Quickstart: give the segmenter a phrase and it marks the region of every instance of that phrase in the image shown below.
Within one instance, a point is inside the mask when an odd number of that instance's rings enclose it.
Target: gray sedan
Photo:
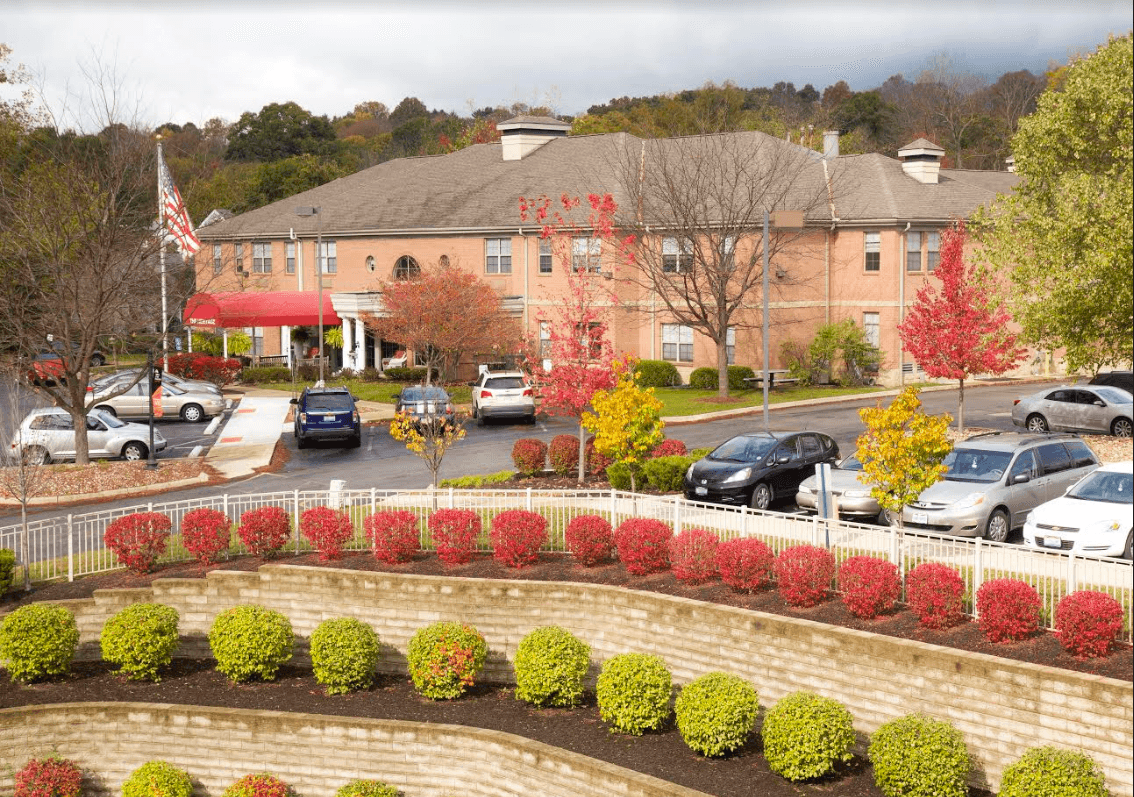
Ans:
[[[141,376],[144,383],[144,372],[140,369],[130,369],[118,371],[98,378],[90,382],[90,388],[96,393],[107,393],[112,387],[123,386],[132,382]],[[201,380],[187,379],[167,372],[162,373],[162,380],[163,386],[167,385],[187,391],[199,391],[210,392],[221,396],[222,390],[212,382]]]
[[[833,497],[840,517],[873,521],[888,525],[888,514],[871,494],[871,486],[864,481],[864,467],[855,454],[847,457],[831,468],[828,486]],[[802,482],[796,496],[796,503],[799,508],[813,512],[818,511],[818,480],[816,476],[810,476]]]
[[[160,417],[196,422],[221,414],[227,405],[222,395],[207,391],[188,391],[169,385],[163,385],[161,390]],[[150,404],[147,383],[143,381],[116,395],[111,395],[122,388],[111,384],[102,392],[91,392],[87,394],[86,403],[123,418],[148,418]],[[155,405],[155,417],[158,409]]]
[[[1051,430],[1112,434],[1121,437],[1132,437],[1132,394],[1117,387],[1098,385],[1063,385],[1055,388],[1049,388],[1016,400],[1012,409],[1012,420],[1015,425],[1027,428],[1030,432],[1043,432]]]

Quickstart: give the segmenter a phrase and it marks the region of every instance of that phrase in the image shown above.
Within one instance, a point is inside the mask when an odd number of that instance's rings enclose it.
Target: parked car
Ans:
[[[76,452],[75,431],[72,416],[62,408],[51,407],[32,410],[24,419],[9,445],[9,454],[30,463],[47,463],[53,461],[74,459]],[[93,459],[121,457],[127,460],[140,460],[149,457],[149,426],[124,422],[108,412],[92,409],[86,419],[89,456]],[[154,452],[164,450],[167,442],[156,428],[153,432]]]
[[[345,388],[308,387],[304,389],[300,396],[291,400],[295,407],[293,430],[298,448],[304,449],[313,441],[341,440],[346,442],[347,447],[356,448],[361,445],[361,419],[355,403],[355,397]]]
[[[856,453],[842,460],[831,468],[828,484],[829,490],[835,501],[839,516],[859,520],[875,521],[884,525],[889,525],[889,513],[881,507],[871,493],[871,486],[863,480],[864,468]],[[810,475],[800,484],[796,497],[796,506],[813,513],[818,511],[819,482],[816,476]]]
[[[821,462],[834,463],[839,459],[838,444],[828,435],[816,432],[755,432],[733,437],[690,466],[684,478],[684,494],[687,499],[737,505],[746,505],[765,511],[776,500],[797,494],[800,483],[814,472],[814,466]]]
[[[142,369],[128,369],[114,372],[91,381],[87,391],[100,393],[107,392],[110,386],[126,384],[139,378],[139,374],[143,373],[142,382],[146,380]],[[162,384],[189,391],[200,391],[211,392],[222,396],[222,389],[213,383],[203,380],[188,379],[163,371],[162,378]]]
[[[407,413],[412,416],[414,420],[419,422],[427,420],[443,420],[450,423],[455,421],[455,408],[447,391],[440,387],[432,386],[410,386],[403,389],[396,399],[395,413]]]
[[[51,385],[65,381],[63,377],[65,370],[62,357],[66,350],[65,344],[61,341],[54,341],[49,344],[42,345],[31,357],[29,368],[25,375],[28,382],[35,384],[46,384]],[[90,366],[97,367],[104,365],[107,357],[100,351],[96,349],[90,356]],[[78,349],[78,344],[72,343],[71,348],[72,352]]]
[[[1107,385],[1123,389],[1129,393],[1134,394],[1134,371],[1130,370],[1115,370],[1107,372],[1099,372],[1089,382],[1090,385]]]
[[[223,413],[227,401],[218,393],[200,390],[185,390],[163,383],[160,400],[161,418],[177,418],[190,422],[198,422]],[[150,403],[147,379],[131,386],[124,392],[112,395],[117,388],[112,384],[100,391],[87,392],[86,404],[124,418],[147,418],[150,410]]]
[[[522,371],[491,371],[487,370],[480,373],[477,380],[469,383],[472,390],[472,416],[480,426],[488,419],[502,417],[511,417],[520,418],[529,423],[535,423],[535,405],[534,390]]]
[[[1033,432],[1053,430],[1087,432],[1132,437],[1132,394],[1120,388],[1102,385],[1062,385],[1055,388],[1049,388],[1016,400],[1012,409],[1012,422]]]
[[[1023,530],[1024,544],[1038,548],[1072,551],[1078,553],[1133,559],[1134,525],[1134,463],[1127,461],[1104,465],[1086,476],[1061,496],[1040,505],[1028,515]]]
[[[1006,541],[1012,529],[1022,527],[1029,512],[1041,504],[1064,493],[1070,486],[1099,466],[1098,458],[1080,438],[1070,434],[1034,434],[1011,432],[994,432],[974,436],[956,444],[944,461],[947,470],[942,480],[923,491],[916,501],[903,510],[903,525],[907,528],[964,536],[983,536],[998,543]]]

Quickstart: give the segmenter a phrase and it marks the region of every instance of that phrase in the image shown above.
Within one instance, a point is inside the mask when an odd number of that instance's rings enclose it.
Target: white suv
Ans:
[[[535,422],[535,406],[534,389],[522,371],[486,371],[481,372],[477,380],[470,383],[472,398],[472,415],[480,426],[489,418],[506,417],[522,418],[529,423]]]

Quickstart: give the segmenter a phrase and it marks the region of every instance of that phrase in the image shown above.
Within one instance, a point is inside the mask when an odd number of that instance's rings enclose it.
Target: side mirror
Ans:
[[[791,455],[787,452],[778,452],[775,457],[775,464],[785,464],[791,461]]]
[[[294,397],[290,399],[289,403],[292,405],[297,405],[298,403],[298,399]]]
[[[1014,484],[1021,484],[1026,483],[1030,481],[1030,475],[1025,472],[1014,475],[1010,481]]]

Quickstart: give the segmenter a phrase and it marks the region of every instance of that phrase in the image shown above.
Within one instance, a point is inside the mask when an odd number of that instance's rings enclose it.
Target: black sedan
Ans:
[[[776,500],[795,496],[802,481],[814,473],[814,465],[821,463],[835,463],[839,458],[838,446],[830,436],[816,432],[759,432],[739,435],[725,442],[707,456],[692,464],[685,475],[684,491],[686,499],[735,505],[747,505],[760,510],[766,509]]]

